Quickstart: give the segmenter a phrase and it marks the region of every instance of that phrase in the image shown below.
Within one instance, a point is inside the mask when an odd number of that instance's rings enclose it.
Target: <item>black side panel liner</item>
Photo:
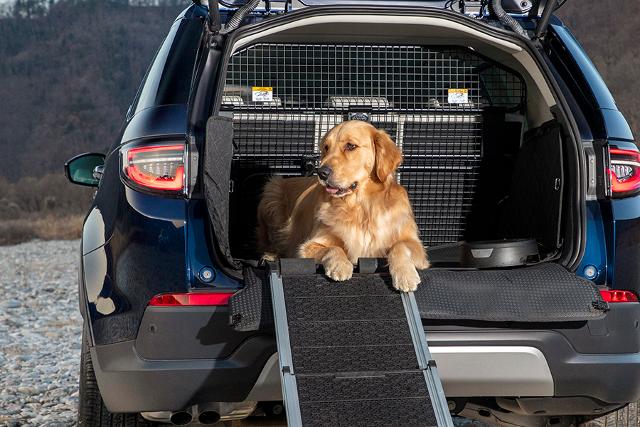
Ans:
[[[560,125],[556,122],[549,122],[544,125],[527,133],[524,143],[518,155],[515,166],[510,194],[506,202],[501,223],[504,226],[504,238],[535,238],[545,249],[552,251],[561,246],[561,233],[560,233],[563,184],[563,157]]]
[[[437,320],[460,320],[508,322],[555,322],[582,321],[603,318],[608,308],[594,284],[571,273],[558,264],[545,263],[533,266],[508,270],[462,270],[430,269],[421,272],[422,282],[415,294],[422,318]],[[316,340],[333,339],[332,334],[338,330],[322,322],[330,320],[342,309],[342,320],[347,321],[368,312],[370,319],[358,326],[364,331],[377,328],[380,324],[392,324],[394,316],[402,315],[400,306],[395,314],[393,306],[383,305],[379,301],[391,296],[373,297],[367,293],[389,281],[388,276],[380,274],[354,275],[352,281],[362,293],[359,298],[363,304],[355,304],[345,311],[341,305],[353,303],[353,299],[339,298],[342,292],[354,292],[319,275],[301,276],[320,286],[331,286],[335,288],[335,297],[328,299],[315,297],[315,303],[306,305],[303,300],[291,308],[307,323],[292,328],[310,328],[315,332]],[[230,300],[230,314],[232,322],[238,322],[239,330],[245,331],[272,328],[272,311],[269,298],[265,296],[269,291],[269,282],[262,273],[247,270],[244,275],[248,279],[244,289]],[[382,327],[378,331],[381,340],[398,345],[404,344],[401,337],[393,336],[395,330]],[[292,286],[288,292],[295,297],[298,290]]]
[[[486,225],[495,223],[496,212],[501,202],[509,195],[511,183],[509,178],[513,175],[518,151],[522,143],[522,138],[524,115],[508,114],[506,108],[487,108],[483,111],[482,144],[482,158],[479,169],[477,189],[474,196],[473,206],[469,216],[467,228],[464,239],[468,241],[493,240],[501,237],[499,234],[501,230],[496,227]]]
[[[435,426],[437,423],[423,372],[419,366],[402,300],[399,293],[391,289],[387,280],[370,280],[371,275],[358,275],[347,283],[337,283],[317,274],[282,276],[282,281],[293,364],[303,426]]]
[[[235,265],[230,250],[228,237],[229,223],[229,208],[230,174],[233,151],[233,122],[231,118],[219,116],[213,116],[207,121],[206,140],[204,159],[204,188],[206,203],[213,234],[216,240],[218,249],[223,257],[232,265]]]
[[[236,293],[229,301],[230,319],[230,324],[238,331],[250,331],[272,329],[274,324],[270,289],[266,271],[257,268],[247,267],[243,272],[245,287]]]

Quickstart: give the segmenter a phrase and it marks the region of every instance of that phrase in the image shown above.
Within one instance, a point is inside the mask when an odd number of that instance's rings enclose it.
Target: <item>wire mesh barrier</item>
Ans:
[[[221,110],[234,113],[234,155],[232,177],[236,187],[259,197],[259,186],[272,174],[291,176],[313,174],[319,155],[319,141],[325,133],[343,120],[355,118],[368,120],[375,126],[386,131],[403,151],[404,161],[398,172],[398,178],[408,191],[423,241],[428,246],[463,240],[468,217],[472,209],[483,157],[483,113],[489,108],[523,113],[526,102],[526,87],[520,75],[478,54],[469,48],[383,45],[256,44],[235,53],[229,60]],[[249,198],[243,197],[242,207],[246,211]]]

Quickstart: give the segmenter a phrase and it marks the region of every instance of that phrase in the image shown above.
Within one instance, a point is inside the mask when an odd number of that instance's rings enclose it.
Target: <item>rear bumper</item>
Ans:
[[[483,345],[475,345],[481,337],[458,333],[428,333],[430,349],[437,365],[447,397],[570,397],[583,396],[608,404],[626,404],[640,399],[640,353],[624,354],[599,354],[595,355],[579,354],[571,350],[559,334],[552,332],[482,334]],[[278,363],[266,366],[261,376],[266,378],[260,385],[279,383]],[[259,400],[282,400],[280,389],[271,387],[271,391],[276,390],[278,394],[266,395],[261,392]],[[551,358],[534,346],[542,343]],[[524,336],[530,345],[522,345]],[[252,394],[262,390],[256,386]]]
[[[534,328],[489,328],[480,326],[426,325],[430,347],[439,367],[447,397],[519,397],[554,398],[554,410],[559,413],[592,414],[594,410],[640,400],[640,355],[637,325],[640,320],[640,303],[614,306],[605,319],[580,323],[562,324],[551,330],[548,324]],[[250,335],[226,356],[220,359],[192,358],[169,358],[174,350],[155,360],[142,356],[135,340],[93,347],[91,352],[99,387],[108,408],[114,412],[167,411],[183,409],[192,405],[210,402],[225,402],[281,400],[278,364],[273,356],[276,351],[275,340],[271,335]],[[201,316],[183,313],[184,317],[178,326],[183,332],[203,328]],[[576,409],[575,401],[567,398],[578,395],[595,403],[586,409]],[[168,348],[173,345],[166,340],[162,346]]]
[[[459,332],[428,332],[429,345],[438,364],[446,394],[450,397],[479,397],[483,396],[498,397],[565,397],[584,396],[606,403],[628,403],[640,399],[640,353],[608,354],[582,354],[577,352],[562,334],[552,331],[498,331],[481,333]]]
[[[267,336],[255,336],[246,340],[226,359],[148,360],[141,358],[136,349],[134,340],[114,344],[97,346],[91,348],[91,356],[100,392],[107,407],[111,412],[178,411],[199,403],[212,402],[237,402],[244,401],[257,380],[262,369],[276,350],[274,338]]]

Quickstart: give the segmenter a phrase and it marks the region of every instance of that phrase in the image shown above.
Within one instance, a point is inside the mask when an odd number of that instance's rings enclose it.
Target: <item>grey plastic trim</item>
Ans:
[[[276,339],[279,357],[279,361],[282,383],[282,394],[284,398],[285,408],[287,416],[287,423],[289,427],[302,427],[302,422],[299,404],[298,390],[293,365],[286,310],[282,279],[278,273],[272,271],[270,274],[270,281],[272,301],[276,334]]]
[[[437,370],[436,364],[431,355],[428,346],[417,304],[413,292],[402,293],[401,296],[419,366],[423,371],[438,427],[453,427],[452,419],[449,411],[446,397]]]
[[[277,401],[282,400],[281,387],[280,370],[278,358],[278,354],[274,353],[267,361],[254,385],[245,400],[252,401]]]
[[[596,156],[594,147],[592,142],[588,141],[583,141],[583,143],[586,161],[587,181],[587,188],[585,200],[588,201],[592,201],[597,200],[597,171]]]
[[[436,360],[443,385],[449,397],[511,396],[546,397],[554,395],[554,380],[544,354],[535,347],[527,346],[490,345],[486,346],[468,346],[458,345],[436,346],[431,345],[431,349],[434,360]]]

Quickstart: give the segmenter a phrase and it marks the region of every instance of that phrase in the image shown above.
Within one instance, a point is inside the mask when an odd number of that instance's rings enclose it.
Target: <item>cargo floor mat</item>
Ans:
[[[415,294],[421,318],[433,320],[457,320],[511,322],[552,322],[585,321],[604,317],[608,307],[593,283],[578,277],[555,263],[544,263],[538,265],[514,269],[492,270],[464,270],[430,269],[421,272],[422,282]],[[248,268],[245,272],[245,287],[230,300],[231,321],[236,329],[244,331],[273,328],[273,316],[269,294],[269,282],[264,272],[258,269]],[[389,280],[388,274],[355,274],[351,282],[365,292],[387,284]],[[329,299],[307,308],[302,314],[312,320],[318,320],[313,316],[325,316],[337,310],[335,299]],[[344,286],[326,279],[321,273],[306,275],[304,279],[309,286],[328,286],[342,293]],[[376,308],[377,302],[369,296],[363,295],[368,305],[355,305],[349,313],[354,313],[361,309],[370,312],[376,312],[372,316],[386,316]],[[381,323],[390,322],[388,318],[383,322],[362,324],[362,328],[379,328]],[[388,329],[383,327],[377,332],[384,335]],[[324,324],[318,323],[314,327],[321,331]]]
[[[415,294],[420,310],[421,316],[426,319],[451,320],[506,321],[515,322],[558,322],[591,320],[603,317],[608,307],[594,284],[571,273],[561,266],[552,262],[524,268],[497,270],[457,270],[431,269],[420,272],[422,282]]]

